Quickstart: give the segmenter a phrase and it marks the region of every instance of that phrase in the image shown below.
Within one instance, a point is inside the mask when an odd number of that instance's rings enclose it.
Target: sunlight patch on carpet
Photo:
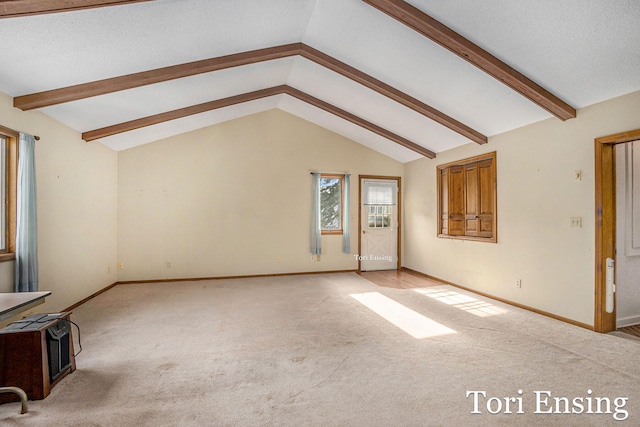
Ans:
[[[415,338],[419,339],[449,334],[457,332],[437,322],[436,322],[377,292],[368,292],[349,295],[383,318]]]
[[[416,288],[414,291],[432,298],[480,317],[485,317],[503,314],[508,312],[506,308],[499,307],[488,302],[450,290],[429,288]]]

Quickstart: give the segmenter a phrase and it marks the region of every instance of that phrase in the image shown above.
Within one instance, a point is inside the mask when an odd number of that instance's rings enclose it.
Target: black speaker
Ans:
[[[70,327],[68,322],[63,319],[46,328],[46,337],[48,354],[49,376],[51,384],[68,368],[71,363],[70,352]]]

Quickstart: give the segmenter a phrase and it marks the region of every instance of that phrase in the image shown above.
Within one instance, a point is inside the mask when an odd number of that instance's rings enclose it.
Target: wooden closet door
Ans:
[[[478,237],[484,237],[495,238],[495,214],[494,210],[496,205],[495,201],[496,193],[495,189],[496,183],[495,164],[491,158],[478,163],[478,178],[479,198],[478,207],[479,205],[478,224],[479,224]]]
[[[449,168],[445,168],[440,170],[438,186],[439,192],[440,204],[439,202],[440,209],[439,216],[440,220],[439,229],[439,233],[445,235],[449,234],[449,207],[448,174]]]
[[[464,166],[464,175],[465,183],[464,187],[465,211],[464,234],[467,236],[479,236],[479,222],[478,218],[479,214],[479,201],[478,164],[476,163],[471,163]]]
[[[448,234],[456,236],[464,235],[464,220],[465,216],[464,199],[464,166],[454,166],[449,168],[448,191],[449,195],[448,202]]]
[[[496,153],[493,152],[437,166],[438,214],[438,237],[491,242],[497,242],[497,206],[496,202],[497,178]]]

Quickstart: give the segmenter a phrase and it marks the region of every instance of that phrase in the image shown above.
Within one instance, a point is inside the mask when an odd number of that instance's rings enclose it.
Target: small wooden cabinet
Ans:
[[[71,311],[62,313],[34,315],[12,324],[0,330],[0,386],[14,386],[23,389],[30,400],[44,399],[53,387],[67,375],[76,369],[70,320]],[[19,400],[18,396],[11,394],[1,394],[0,403]]]

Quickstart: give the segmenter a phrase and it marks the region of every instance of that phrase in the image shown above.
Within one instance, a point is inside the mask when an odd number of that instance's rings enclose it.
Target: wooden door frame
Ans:
[[[396,269],[401,271],[401,249],[402,215],[401,202],[402,198],[401,181],[401,177],[395,176],[363,175],[359,175],[358,178],[358,252],[358,271],[362,272],[360,257],[362,255],[361,250],[362,222],[362,180],[365,179],[393,180],[397,182],[398,189],[397,200],[397,218],[398,222],[397,237],[397,264]]]
[[[616,239],[616,197],[615,186],[616,180],[615,145],[640,140],[640,129],[595,139],[595,216],[596,220],[595,229],[595,300],[594,331],[604,333],[616,330],[616,314],[617,306],[614,293],[614,308],[613,313],[606,313],[606,284],[605,271],[606,257],[615,259]]]

